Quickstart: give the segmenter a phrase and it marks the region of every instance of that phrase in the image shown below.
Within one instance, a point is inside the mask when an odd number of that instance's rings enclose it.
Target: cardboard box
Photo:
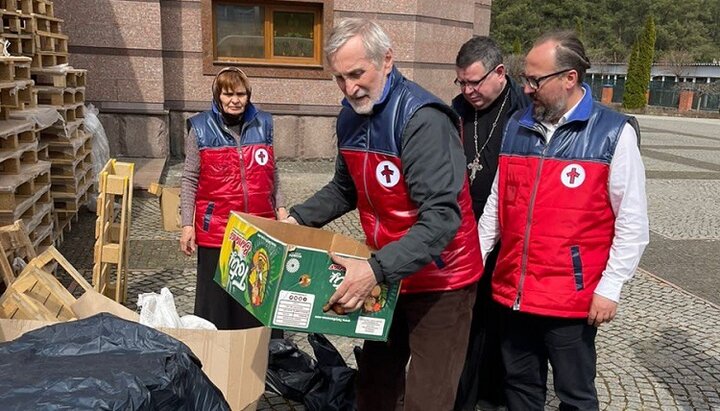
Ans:
[[[371,250],[364,245],[348,237],[323,230],[283,223],[246,214],[232,212],[228,221],[215,279],[218,283],[260,321],[268,327],[305,332],[314,332],[383,341],[387,338],[399,291],[399,283],[378,285],[359,311],[347,314],[338,307],[328,307],[327,302],[344,278],[345,269],[331,261],[328,251],[332,251],[344,256],[362,259],[369,258]]]
[[[156,196],[160,197],[160,206],[163,223],[163,229],[166,231],[181,231],[182,229],[180,205],[180,187],[170,187],[162,186],[156,183],[152,183],[148,191]]]
[[[256,409],[257,401],[265,389],[265,375],[267,367],[270,330],[263,327],[246,330],[222,330],[160,329],[164,332],[185,343],[202,362],[202,370],[222,392],[233,410],[238,411],[251,411]],[[71,308],[78,318],[85,318],[100,312],[108,312],[131,321],[139,321],[138,314],[94,291],[86,291]],[[0,319],[0,342],[13,340],[26,332],[52,324],[44,321]]]

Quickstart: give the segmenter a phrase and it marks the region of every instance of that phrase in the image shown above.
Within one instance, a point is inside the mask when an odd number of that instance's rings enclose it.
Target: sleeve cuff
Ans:
[[[375,259],[374,254],[368,261],[372,269],[376,279],[377,283],[381,283],[384,282],[385,278],[382,272],[379,262]]]
[[[306,225],[303,220],[294,209],[295,208],[290,208],[288,212],[290,217],[292,217],[296,220],[299,225],[303,225],[304,226]]]
[[[594,292],[594,293],[611,300],[617,303],[620,299],[620,296],[623,285],[623,281],[609,278],[604,275],[600,280]]]

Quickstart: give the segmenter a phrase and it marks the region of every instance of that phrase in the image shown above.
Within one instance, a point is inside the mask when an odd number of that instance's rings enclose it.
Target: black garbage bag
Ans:
[[[124,320],[103,312],[87,319],[56,324],[26,333],[16,340],[0,344],[0,390],[0,402],[2,410],[58,410],[62,409],[83,410],[231,410],[221,392],[200,369],[200,362],[185,344],[161,332],[134,322]]]
[[[269,345],[269,358],[266,376],[266,388],[286,398],[294,401],[301,402],[306,394],[319,382],[320,374],[315,360],[306,353],[300,350],[295,343],[286,339],[271,339]]]
[[[288,399],[303,403],[308,411],[351,411],[356,410],[354,384],[357,371],[347,366],[343,358],[329,340],[320,334],[308,334],[308,340],[313,349],[317,361],[309,355],[298,348],[296,344],[286,339],[274,339],[270,341],[270,354],[266,382],[267,389],[277,393]]]
[[[308,338],[317,359],[317,367],[320,372],[322,384],[309,392],[302,401],[308,411],[351,411],[356,410],[355,397],[355,381],[357,370],[348,367],[342,356],[328,339],[321,334],[309,334]]]

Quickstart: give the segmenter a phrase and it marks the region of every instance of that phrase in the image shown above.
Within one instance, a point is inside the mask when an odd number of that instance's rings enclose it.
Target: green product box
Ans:
[[[365,301],[361,309],[352,313],[344,313],[340,306],[329,307],[327,302],[344,278],[345,268],[333,263],[328,252],[332,251],[346,257],[365,259],[370,256],[370,248],[348,237],[323,230],[279,222],[242,213],[233,212],[230,216],[226,229],[215,279],[222,287],[262,323],[269,327],[296,331],[320,333],[383,341],[387,338],[399,292],[399,283],[377,285]]]

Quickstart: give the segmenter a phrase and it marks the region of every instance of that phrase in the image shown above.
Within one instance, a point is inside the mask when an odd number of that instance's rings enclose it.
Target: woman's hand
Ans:
[[[195,238],[195,232],[193,226],[183,226],[180,241],[180,249],[185,255],[190,256],[194,253],[196,249]]]

